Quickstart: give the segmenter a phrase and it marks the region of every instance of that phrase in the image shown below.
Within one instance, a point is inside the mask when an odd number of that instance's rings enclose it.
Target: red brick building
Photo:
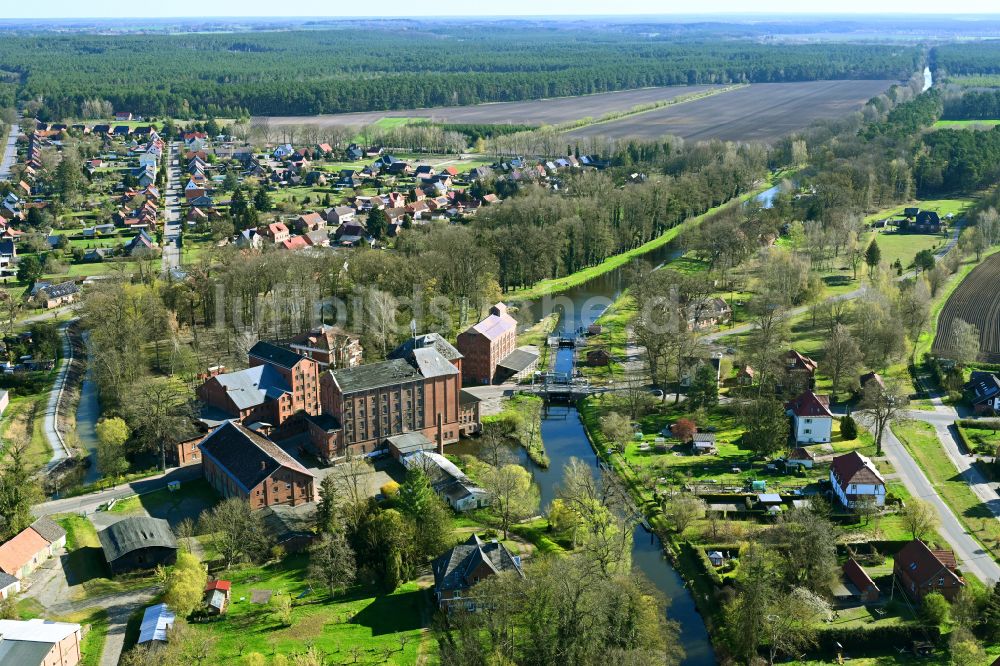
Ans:
[[[479,400],[462,390],[460,370],[463,360],[457,350],[435,333],[412,337],[391,353],[386,361],[349,368],[328,370],[321,378],[322,415],[307,418],[311,442],[316,453],[323,459],[332,460],[349,455],[366,455],[385,449],[389,437],[416,431],[440,446],[457,441],[461,435],[479,431]]]
[[[179,442],[172,446],[166,448],[166,453],[167,465],[170,467],[187,466],[201,463],[201,452],[198,446],[203,439],[204,435],[197,435],[199,436]]]
[[[273,442],[234,422],[225,422],[206,436],[199,446],[202,453],[202,467],[205,478],[223,497],[239,497],[247,500],[253,509],[260,509],[268,506],[287,505],[295,506],[315,501],[315,477],[288,454]]]
[[[249,368],[236,372],[211,375],[196,391],[200,401],[245,424],[259,422],[279,426],[299,412],[317,416],[320,410],[319,387],[319,366],[317,362],[284,348],[265,342],[258,342],[249,352]]]
[[[509,315],[505,304],[498,303],[491,307],[489,316],[460,334],[457,339],[457,349],[464,357],[462,369],[463,383],[471,385],[490,384],[495,380],[498,364],[516,349],[516,320]]]
[[[893,571],[897,583],[914,601],[919,601],[932,592],[938,592],[951,602],[966,584],[957,573],[957,561],[952,550],[931,550],[922,540],[914,539],[895,555]]]

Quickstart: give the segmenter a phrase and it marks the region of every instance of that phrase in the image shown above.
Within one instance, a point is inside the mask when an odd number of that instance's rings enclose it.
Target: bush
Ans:
[[[706,550],[702,547],[695,545],[688,541],[683,543],[682,548],[691,554],[704,575],[711,581],[714,586],[718,587],[722,585],[722,580],[720,575],[709,559]]]
[[[395,497],[399,492],[400,484],[395,481],[390,481],[380,486],[380,491],[383,495],[385,497],[390,499]]]
[[[890,645],[909,645],[914,641],[937,641],[941,635],[938,627],[924,628],[914,624],[895,625],[842,627],[819,630],[819,639],[821,647],[826,650],[835,651],[836,647],[835,642],[847,646],[854,652],[861,652],[868,649],[881,650]]]
[[[845,440],[852,440],[857,438],[858,434],[856,422],[854,420],[850,415],[845,415],[840,421],[841,434]]]

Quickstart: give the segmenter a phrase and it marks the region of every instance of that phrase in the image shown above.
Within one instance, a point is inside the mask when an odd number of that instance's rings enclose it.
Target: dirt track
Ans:
[[[700,85],[640,89],[573,97],[568,97],[516,102],[507,102],[467,106],[308,116],[271,117],[271,125],[294,124],[363,126],[387,117],[412,117],[431,118],[439,122],[468,123],[553,124],[588,117],[599,117],[613,111],[624,111],[638,105],[674,98],[678,96],[702,92],[720,86]]]
[[[611,122],[589,126],[569,133],[570,137],[641,138],[651,139],[670,134],[693,140],[769,141],[804,127],[816,120],[841,117],[862,107],[865,102],[891,86],[893,81],[855,81],[851,80],[759,84],[675,106],[671,106]]]
[[[1000,284],[1000,253],[988,258],[981,264],[971,271],[951,295],[942,310],[939,318],[937,334],[933,346],[933,352],[938,355],[950,350],[952,338],[952,324],[957,319],[962,319],[977,326],[980,332],[980,360],[990,363],[1000,363],[1000,301],[997,297],[997,289]]]

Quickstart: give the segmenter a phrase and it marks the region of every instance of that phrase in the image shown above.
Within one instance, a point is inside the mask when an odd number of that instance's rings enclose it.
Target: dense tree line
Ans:
[[[1000,73],[1000,41],[986,41],[982,42],[956,43],[938,46],[931,50],[930,55],[932,66],[939,77],[946,74],[958,75]]]
[[[949,120],[987,120],[1000,118],[1000,90],[991,90],[987,91],[973,90],[967,92],[960,96],[945,100],[943,118]]]
[[[919,193],[928,195],[976,190],[996,183],[1000,173],[1000,129],[995,128],[989,131],[963,130],[941,130],[927,134],[922,141],[927,151],[917,159],[916,179]]]
[[[904,78],[917,68],[923,56],[917,48],[855,44],[769,45],[738,41],[702,41],[585,31],[559,33],[532,28],[498,32],[490,28],[441,26],[424,32],[383,29],[257,33],[232,35],[54,35],[9,37],[0,44],[0,68],[18,80],[20,100],[39,100],[42,119],[72,117],[94,107],[94,100],[108,100],[115,109],[129,109],[146,115],[188,117],[203,115],[304,114],[455,105],[585,94],[650,86],[856,78]]]

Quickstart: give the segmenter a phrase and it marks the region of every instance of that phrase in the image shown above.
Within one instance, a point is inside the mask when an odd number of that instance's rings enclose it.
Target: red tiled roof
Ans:
[[[806,391],[793,400],[786,404],[786,408],[792,412],[795,416],[802,417],[833,417],[829,409],[829,400],[828,396],[820,396],[811,391]]]
[[[949,577],[960,580],[954,571],[957,565],[954,552],[945,550],[931,550],[922,540],[914,539],[901,549],[894,558],[894,569],[904,572],[911,580],[920,585],[939,577]]]
[[[29,562],[35,555],[49,547],[49,542],[30,527],[25,529],[0,547],[0,570],[14,576],[20,568]]]
[[[815,371],[818,365],[813,359],[805,356],[793,349],[786,353],[785,357],[789,363],[791,365],[796,369],[802,369],[811,373]]]
[[[225,580],[216,580],[210,582],[206,585],[205,592],[217,590],[224,591],[229,591],[231,588],[231,581]]]
[[[849,581],[856,586],[859,591],[863,592],[870,588],[878,589],[874,582],[864,569],[852,558],[842,567]]]
[[[831,465],[831,470],[845,492],[847,487],[851,484],[861,484],[884,485],[884,480],[871,461],[867,458],[855,452],[851,452],[834,458]]]

